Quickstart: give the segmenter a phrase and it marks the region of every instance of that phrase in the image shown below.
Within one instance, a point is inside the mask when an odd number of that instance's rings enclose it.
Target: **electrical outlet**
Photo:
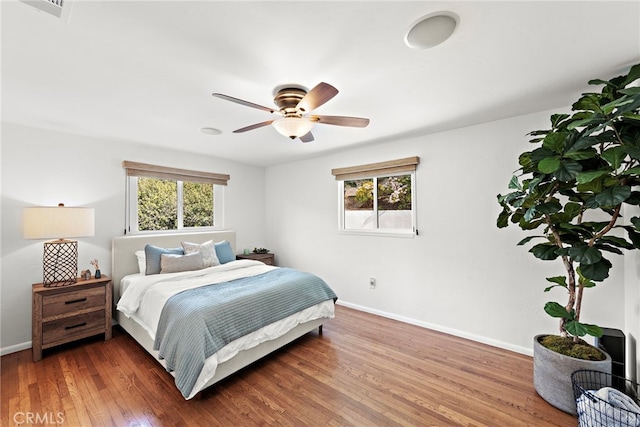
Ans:
[[[370,289],[375,289],[376,285],[376,279],[372,277],[370,277],[369,280],[370,285]]]

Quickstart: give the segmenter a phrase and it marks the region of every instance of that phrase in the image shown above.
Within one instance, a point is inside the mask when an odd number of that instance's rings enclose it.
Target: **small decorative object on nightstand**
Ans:
[[[273,253],[254,253],[247,254],[240,254],[236,256],[237,260],[243,259],[247,259],[260,261],[268,265],[275,265],[275,258]]]
[[[101,273],[98,260],[96,259],[90,261],[90,263],[95,269],[95,274],[94,276],[96,279],[101,278]]]
[[[112,315],[112,288],[111,279],[105,275],[101,277],[88,280],[79,280],[74,284],[61,287],[45,287],[43,283],[32,284],[32,335],[33,361],[42,360],[42,350],[62,344],[103,333],[108,341],[112,335],[111,319]]]

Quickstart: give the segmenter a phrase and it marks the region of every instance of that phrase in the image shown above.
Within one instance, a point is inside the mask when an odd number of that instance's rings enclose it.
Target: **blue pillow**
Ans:
[[[181,247],[179,248],[162,248],[147,244],[145,247],[146,269],[146,275],[160,274],[161,270],[161,254],[169,254],[184,255],[184,251]]]
[[[230,242],[224,240],[215,244],[215,248],[217,257],[220,263],[223,264],[235,260],[235,256],[231,247]]]

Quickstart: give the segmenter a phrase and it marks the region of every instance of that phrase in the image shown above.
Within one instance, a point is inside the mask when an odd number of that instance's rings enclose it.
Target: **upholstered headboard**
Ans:
[[[138,264],[135,252],[139,250],[143,250],[147,244],[151,244],[155,246],[168,248],[175,247],[179,247],[181,242],[186,241],[196,243],[203,243],[210,240],[217,242],[225,240],[229,241],[234,253],[236,253],[235,244],[235,231],[231,230],[222,230],[220,231],[162,234],[146,234],[115,237],[112,240],[112,260],[111,273],[113,282],[114,296],[114,301],[118,301],[121,293],[120,288],[120,282],[123,277],[129,274],[134,274],[139,272]]]

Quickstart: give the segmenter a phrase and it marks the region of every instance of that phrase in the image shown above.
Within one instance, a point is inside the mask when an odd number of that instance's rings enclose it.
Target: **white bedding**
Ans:
[[[226,282],[231,280],[258,275],[279,267],[269,266],[258,261],[246,260],[238,260],[200,270],[147,276],[139,274],[125,276],[121,282],[123,293],[117,305],[118,310],[141,325],[149,334],[151,338],[155,340],[156,329],[163,306],[171,296],[188,289],[209,284]],[[187,399],[194,397],[215,374],[217,365],[234,357],[239,351],[252,348],[263,342],[280,337],[301,323],[321,318],[334,318],[334,304],[331,299],[320,304],[313,306],[279,321],[275,322],[232,342],[207,359],[198,379]]]

